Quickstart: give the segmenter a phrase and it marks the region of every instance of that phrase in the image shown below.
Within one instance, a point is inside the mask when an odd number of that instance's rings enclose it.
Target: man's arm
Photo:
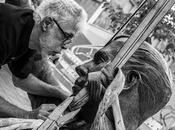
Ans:
[[[54,74],[54,70],[53,67],[49,61],[45,59],[35,61],[33,60],[29,61],[34,63],[35,64],[30,64],[33,66],[31,72],[27,77],[28,78],[23,79],[16,77],[15,78],[14,74],[12,80],[13,78],[14,85],[28,92],[29,93],[37,95],[54,97],[58,97],[63,99],[63,100],[65,99],[73,93],[65,87],[60,85],[59,81],[57,80],[60,80],[56,78]]]
[[[5,98],[0,97],[0,118],[6,118],[10,117],[10,118],[12,117],[16,118],[33,119],[41,119],[46,120],[47,118],[56,107],[56,105],[52,104],[42,104],[39,108],[35,109],[32,111],[27,111],[20,108],[10,103],[4,99]]]
[[[12,104],[11,104],[4,99],[5,98],[0,97],[0,115],[1,119],[3,117],[12,117],[25,118],[29,118],[30,112],[28,111],[26,111]]]
[[[23,79],[18,78],[14,76],[13,77],[13,82],[15,86],[20,88],[29,93],[42,96],[57,97],[62,98],[63,100],[67,98],[67,97],[71,95],[70,91],[66,90],[68,89],[60,88],[59,85],[55,86],[52,85],[42,81],[32,74],[29,74],[27,78]]]

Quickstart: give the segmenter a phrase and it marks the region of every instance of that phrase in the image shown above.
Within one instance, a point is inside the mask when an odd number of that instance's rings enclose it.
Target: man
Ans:
[[[85,11],[72,0],[54,0],[46,1],[44,0],[37,8],[35,12],[29,9],[25,9],[11,5],[7,4],[0,4],[0,55],[0,65],[8,64],[9,68],[13,75],[14,84],[18,82],[23,88],[25,90],[29,93],[44,96],[56,97],[60,97],[64,100],[68,95],[69,97],[71,93],[60,86],[55,87],[42,81],[37,78],[31,73],[33,65],[31,65],[32,61],[36,61],[40,59],[48,58],[48,55],[54,55],[61,52],[62,49],[66,49],[68,45],[73,37],[78,31],[82,31],[83,27],[85,26],[86,18],[87,17]],[[8,117],[31,118],[37,118],[46,119],[50,112],[54,110],[56,106],[52,104],[45,105],[47,104],[42,105],[38,108],[32,111],[26,111],[19,108],[11,104],[5,100],[0,96],[0,117]],[[38,55],[37,53],[42,54]]]

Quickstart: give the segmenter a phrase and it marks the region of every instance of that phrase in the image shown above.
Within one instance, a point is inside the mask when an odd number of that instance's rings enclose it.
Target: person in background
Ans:
[[[71,43],[71,40],[75,35],[78,31],[83,31],[86,24],[87,14],[75,1],[71,0],[43,0],[40,4],[35,11],[30,9],[26,9],[9,4],[0,3],[0,8],[0,60],[0,66],[7,64],[13,76],[13,81],[15,86],[19,87],[31,94],[49,97],[61,98],[63,100],[72,94],[64,88],[59,85],[55,86],[46,82],[44,82],[35,76],[32,72],[34,69],[34,63],[38,63],[42,59],[47,59],[50,55],[54,56],[56,54],[61,53],[61,50],[67,48],[67,45]],[[26,111],[15,106],[6,101],[3,97],[0,97],[0,117],[34,118],[46,119],[49,114],[55,109],[56,105],[52,104],[43,104],[39,107],[31,111]],[[50,73],[47,73],[50,79],[55,79],[52,69],[46,65],[44,68]]]

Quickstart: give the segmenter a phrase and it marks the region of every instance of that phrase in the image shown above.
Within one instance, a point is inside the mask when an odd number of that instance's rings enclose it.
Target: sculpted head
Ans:
[[[169,69],[166,63],[161,54],[148,43],[144,42],[125,64],[122,68],[124,74],[126,79],[124,88],[120,94],[119,97],[121,109],[124,120],[125,125],[128,130],[135,130],[144,121],[151,116],[155,114],[163,107],[164,107],[169,100],[171,95],[172,77]],[[82,76],[88,72],[88,73],[96,71],[100,71],[109,61],[112,61],[117,54],[120,49],[124,44],[126,37],[122,37],[117,39],[104,47],[97,52],[92,60],[82,65],[77,67],[76,69],[80,76]]]

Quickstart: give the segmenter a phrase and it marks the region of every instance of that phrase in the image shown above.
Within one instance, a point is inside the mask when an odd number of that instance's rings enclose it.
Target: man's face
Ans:
[[[75,33],[74,29],[70,26],[64,26],[60,24],[55,21],[53,21],[51,25],[48,26],[46,31],[42,32],[41,36],[40,37],[40,43],[41,51],[48,55],[52,55],[53,56],[57,54],[61,53],[62,48],[63,49],[67,49],[69,44],[71,43],[72,38],[73,38]]]

